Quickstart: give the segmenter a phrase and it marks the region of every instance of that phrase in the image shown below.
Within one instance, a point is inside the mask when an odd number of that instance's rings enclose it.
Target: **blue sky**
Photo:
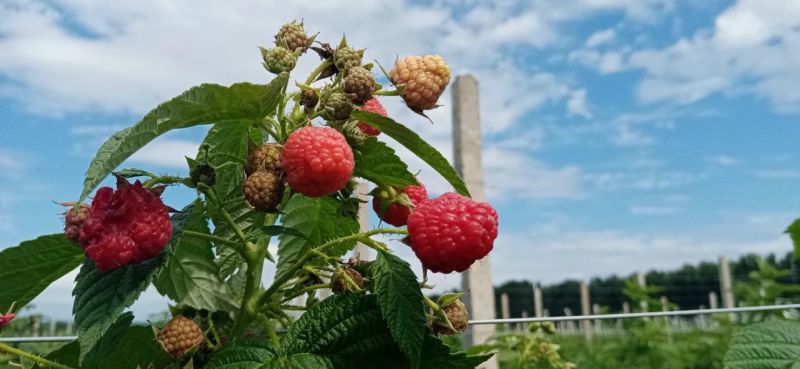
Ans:
[[[681,263],[749,253],[787,252],[791,245],[781,232],[800,212],[800,149],[800,68],[800,3],[782,0],[692,1],[668,0],[587,0],[383,2],[363,1],[354,7],[345,1],[253,2],[28,1],[0,0],[0,171],[0,248],[62,228],[55,201],[75,200],[81,189],[82,176],[95,150],[109,134],[132,123],[158,103],[202,82],[266,81],[270,76],[261,68],[257,46],[270,44],[273,32],[285,21],[304,17],[308,30],[320,32],[319,39],[335,42],[345,31],[351,44],[367,48],[367,57],[389,66],[397,55],[438,52],[448,60],[455,74],[472,73],[480,80],[485,172],[488,196],[501,214],[501,232],[493,258],[495,282],[522,278],[546,282],[677,266]],[[165,173],[185,173],[183,155],[193,155],[206,127],[166,134],[125,164]],[[386,101],[390,115],[421,133],[447,155],[451,155],[449,92],[441,99],[445,106],[432,112],[433,125],[409,112],[398,101]],[[67,317],[72,273],[35,301],[42,311]],[[445,183],[419,161],[398,149],[434,194],[448,190]],[[190,191],[173,189],[165,196],[170,205],[180,209],[191,197]],[[135,308],[146,314],[164,306],[152,292]],[[458,275],[435,278],[440,290],[458,285]],[[316,64],[313,55],[302,59],[296,76],[302,76]]]

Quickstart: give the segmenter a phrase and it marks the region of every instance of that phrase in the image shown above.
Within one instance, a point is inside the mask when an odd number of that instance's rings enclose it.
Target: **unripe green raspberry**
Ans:
[[[297,60],[297,55],[288,49],[279,46],[272,49],[261,48],[262,56],[264,61],[263,66],[269,71],[273,73],[278,74],[291,71],[295,67]]]
[[[333,59],[336,66],[340,73],[344,73],[346,75],[349,69],[360,66],[361,64],[364,51],[363,49],[358,50],[347,46],[341,46],[334,51]]]
[[[303,106],[306,113],[309,114],[314,111],[319,101],[319,96],[315,90],[306,88],[307,89],[302,89],[300,96],[300,104]]]
[[[280,47],[284,47],[293,52],[300,51],[301,53],[306,51],[311,45],[315,37],[316,36],[308,36],[304,29],[303,22],[300,23],[293,21],[283,25],[279,31],[275,36],[275,44]]]
[[[358,105],[362,105],[372,98],[375,87],[375,79],[371,72],[365,68],[357,65],[356,67],[350,68],[343,80],[343,90],[348,96],[352,102]]]
[[[322,110],[319,115],[324,119],[330,121],[337,120],[344,120],[348,119],[353,109],[353,105],[345,94],[341,92],[329,92],[331,93],[324,94],[320,105]]]

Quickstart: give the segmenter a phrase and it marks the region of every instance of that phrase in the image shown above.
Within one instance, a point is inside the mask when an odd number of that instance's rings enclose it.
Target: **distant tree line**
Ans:
[[[716,262],[702,262],[696,265],[687,264],[678,269],[669,271],[648,271],[645,275],[646,285],[661,287],[661,295],[683,310],[696,309],[701,305],[709,307],[708,293],[713,291],[720,295],[719,266]],[[564,315],[564,308],[569,308],[575,316],[580,314],[580,280],[567,280],[559,283],[541,286],[543,298],[543,307],[549,311],[551,316]],[[624,281],[635,277],[635,273],[627,276],[594,277],[589,282],[591,304],[598,304],[609,312],[621,312],[623,303],[628,299],[623,295]],[[533,316],[533,281],[522,280],[507,282],[495,287],[496,303],[496,311],[499,318],[501,312],[501,294],[505,293],[509,294],[509,308],[512,317],[520,317],[525,310],[529,316]],[[779,269],[786,269],[792,272],[781,282],[798,283],[800,279],[800,267],[791,252],[781,257],[771,253],[763,259]],[[747,280],[749,272],[757,270],[758,255],[748,254],[730,262],[732,276],[734,283]]]

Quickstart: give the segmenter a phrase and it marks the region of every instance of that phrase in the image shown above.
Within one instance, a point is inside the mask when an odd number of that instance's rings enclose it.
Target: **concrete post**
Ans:
[[[646,279],[644,273],[638,271],[637,276],[637,284],[643,288],[646,288]],[[649,311],[648,301],[641,301],[640,304],[641,309],[645,312]]]
[[[627,302],[623,302],[622,307],[622,312],[625,314],[629,314],[631,311],[630,304]]]
[[[534,307],[535,317],[540,317],[544,316],[543,311],[543,306],[542,293],[541,289],[538,285],[536,286],[535,286],[533,290],[534,302]]]
[[[723,308],[730,308],[735,307],[734,297],[733,293],[732,280],[731,272],[729,262],[727,258],[723,256],[719,258],[720,287],[722,299],[722,304]]]
[[[708,296],[709,300],[709,305],[710,309],[717,309],[718,307],[718,300],[716,292],[712,291],[710,291]]]
[[[501,296],[501,317],[504,319],[509,319],[510,317],[510,306],[509,297],[507,293],[503,293]]]
[[[591,305],[590,300],[588,284],[584,281],[581,281],[580,286],[581,312],[582,315],[592,315],[590,308]],[[589,341],[592,339],[592,325],[590,320],[581,320],[581,326],[583,331],[586,339]]]
[[[475,200],[484,201],[485,197],[481,155],[481,138],[479,104],[478,81],[471,75],[457,76],[452,88],[453,110],[453,146],[454,152],[453,159],[455,168],[465,182]],[[462,289],[465,293],[464,302],[471,315],[471,319],[493,319],[495,315],[495,300],[492,282],[489,256],[474,263],[471,268],[462,274]],[[465,341],[467,345],[481,344],[494,334],[496,328],[492,325],[477,325],[469,327],[465,333]],[[496,369],[498,365],[495,357],[480,366],[484,369]]]

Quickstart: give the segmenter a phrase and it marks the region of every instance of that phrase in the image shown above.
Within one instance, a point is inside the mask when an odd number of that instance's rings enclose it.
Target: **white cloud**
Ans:
[[[587,103],[586,94],[586,89],[579,89],[581,90],[576,90],[570,93],[569,98],[567,102],[567,111],[569,115],[580,116],[586,118],[590,118],[592,115]]]
[[[24,164],[18,155],[4,150],[0,147],[0,176],[10,176],[17,177],[22,173],[20,173],[24,168]]]
[[[541,199],[574,198],[581,196],[581,172],[579,168],[574,166],[568,166],[557,168],[551,168],[544,164],[533,159],[522,152],[502,149],[488,149],[483,151],[483,160],[487,194],[490,199],[496,200],[521,199]]]
[[[623,190],[640,190],[644,191],[668,189],[682,186],[703,179],[705,176],[701,174],[697,174],[681,172],[658,171],[632,171],[630,172],[605,172],[587,173],[583,175],[584,180],[588,182],[598,189],[610,191]]]
[[[149,143],[143,148],[135,153],[129,160],[134,162],[173,168],[186,168],[186,157],[195,157],[198,149],[199,143],[179,139],[159,138]]]
[[[721,154],[711,157],[709,160],[714,163],[723,166],[734,166],[740,164],[740,160],[734,157],[727,155]]]
[[[633,215],[643,215],[647,216],[656,215],[666,215],[679,213],[683,211],[683,208],[678,206],[654,205],[634,205],[629,208],[629,212]]]
[[[607,74],[619,72],[624,69],[624,54],[616,51],[607,51],[601,52],[589,49],[582,49],[570,53],[568,57],[570,61],[577,62],[596,70],[603,74]]]
[[[792,169],[765,169],[754,172],[757,177],[771,179],[800,179],[800,171]]]
[[[673,101],[679,103],[691,103],[717,93],[727,93],[750,94],[766,98],[781,112],[800,112],[800,91],[796,88],[800,83],[800,72],[796,67],[796,61],[800,59],[800,3],[794,1],[772,0],[740,0],[717,16],[714,31],[699,31],[693,37],[682,39],[670,46],[662,49],[651,49],[634,52],[629,59],[628,67],[645,70],[647,76],[640,86],[638,93],[642,101]]]
[[[585,43],[586,47],[593,48],[601,45],[606,44],[614,40],[616,36],[615,30],[611,29],[605,29],[607,30],[598,31],[590,35],[587,39]]]

